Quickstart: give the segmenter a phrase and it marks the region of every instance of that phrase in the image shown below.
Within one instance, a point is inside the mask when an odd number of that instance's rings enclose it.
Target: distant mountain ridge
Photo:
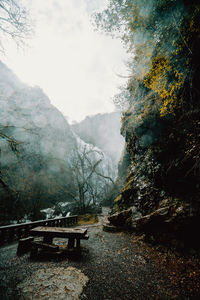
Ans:
[[[74,132],[83,140],[87,143],[90,143],[99,148],[104,152],[117,164],[120,158],[122,151],[124,147],[124,138],[120,135],[121,120],[121,116],[119,112],[113,112],[111,113],[99,114],[87,117],[82,121],[80,123],[76,123],[71,126]]]
[[[25,214],[27,218],[32,220],[43,218],[40,214],[43,208],[51,207],[57,203],[77,201],[78,196],[78,192],[76,184],[76,178],[71,167],[71,163],[75,149],[81,153],[85,149],[89,149],[91,162],[98,160],[102,161],[98,168],[99,172],[111,176],[115,179],[117,171],[117,160],[120,156],[123,145],[123,139],[120,135],[119,131],[120,125],[120,115],[116,113],[97,115],[93,117],[87,117],[80,125],[80,130],[78,130],[79,123],[71,127],[61,112],[51,104],[50,100],[45,94],[40,87],[30,87],[20,81],[17,77],[7,66],[0,62],[0,178],[0,224],[6,224],[13,220],[21,222]],[[102,200],[101,190],[105,192],[104,185],[108,190],[110,182],[106,182],[102,176],[98,180],[94,174],[90,181],[90,185],[93,184],[94,188],[91,193],[85,201],[91,201],[91,194],[97,201],[97,196]],[[90,172],[90,164],[87,171]]]

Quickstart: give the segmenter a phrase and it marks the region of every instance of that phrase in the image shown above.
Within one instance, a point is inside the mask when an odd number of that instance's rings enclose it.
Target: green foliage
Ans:
[[[200,2],[191,0],[130,0],[118,1],[110,0],[107,10],[103,12],[102,25],[106,31],[113,30],[115,34],[119,28],[119,37],[124,41],[127,50],[131,55],[129,63],[130,75],[126,86],[116,98],[116,103],[121,105],[123,112],[121,131],[126,139],[126,145],[130,155],[131,162],[130,173],[119,195],[115,200],[115,210],[120,211],[132,206],[135,210],[133,217],[133,228],[139,232],[144,231],[146,236],[153,236],[154,242],[179,243],[178,240],[183,241],[191,247],[192,243],[199,248],[199,243],[195,233],[199,225],[200,170],[199,166],[200,158],[200,91],[199,87],[200,75],[200,62],[199,58],[200,40]],[[137,212],[141,213],[144,218],[138,219]]]
[[[173,113],[175,109],[180,107],[182,103],[182,99],[179,92],[182,88],[184,83],[184,77],[183,73],[178,71],[172,63],[167,58],[160,56],[162,57],[156,56],[152,61],[152,66],[150,70],[147,74],[144,81],[144,85],[159,95],[158,100],[156,103],[159,104],[160,116],[164,116],[169,113]],[[169,76],[171,79],[169,82]]]
[[[110,0],[107,8],[101,13],[96,14],[96,23],[98,28],[119,37],[124,43],[127,50],[132,55],[129,62],[130,76],[126,86],[121,88],[121,92],[115,97],[114,101],[123,111],[128,109],[134,119],[138,119],[139,122],[150,113],[158,111],[161,117],[172,115],[185,111],[197,101],[197,94],[194,95],[194,81],[196,85],[197,65],[197,50],[199,46],[200,28],[199,24],[200,16],[200,4],[196,1],[189,2],[185,0],[178,0],[174,1],[170,0],[160,1],[150,0],[129,0],[121,1]],[[131,120],[130,124],[136,122]]]

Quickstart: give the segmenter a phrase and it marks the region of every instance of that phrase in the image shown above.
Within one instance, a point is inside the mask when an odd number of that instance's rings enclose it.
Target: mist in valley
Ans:
[[[81,1],[78,8],[72,0],[68,4],[49,1],[48,8],[38,2],[26,2],[21,6],[16,2],[3,2],[0,11],[1,16],[8,19],[8,24],[2,24],[2,51],[0,59],[0,197],[0,225],[18,223],[71,214],[91,213],[100,210],[101,205],[108,199],[113,201],[113,192],[116,188],[115,183],[118,173],[118,164],[124,145],[124,138],[120,135],[121,117],[119,112],[113,112],[115,107],[107,102],[111,93],[110,87],[116,85],[112,80],[108,69],[105,74],[105,81],[99,80],[101,67],[95,57],[102,47],[99,43],[91,48],[91,57],[88,61],[91,67],[91,74],[96,70],[96,82],[103,82],[96,87],[97,92],[93,95],[97,108],[90,102],[91,95],[82,93],[77,94],[77,89],[70,89],[73,84],[63,72],[63,65],[71,75],[73,67],[68,59],[72,52],[68,44],[68,51],[62,58],[58,55],[54,57],[52,52],[48,59],[49,66],[46,65],[45,56],[41,56],[45,47],[39,38],[43,30],[46,35],[46,44],[50,42],[47,31],[55,32],[59,25],[60,33],[63,37],[63,47],[67,47],[65,33],[72,39],[73,47],[79,42],[80,32],[89,34],[88,39],[97,39],[89,24],[89,18],[97,10],[102,8],[104,4],[97,1],[95,6],[86,1]],[[74,13],[75,9],[79,17],[74,20],[74,27],[65,28],[72,20],[66,19],[66,24],[64,20],[70,12]],[[88,66],[74,65],[74,69],[79,68],[88,73],[88,80],[91,80]],[[111,50],[116,42],[99,35],[100,40],[106,39]],[[111,62],[110,69],[122,54],[120,49]],[[47,16],[53,12],[51,23],[46,27]],[[55,35],[55,40],[51,40],[55,45],[55,52],[60,45]],[[108,58],[102,59],[102,64],[108,65],[109,54],[106,48]],[[38,67],[36,75],[40,81],[36,86],[37,81],[34,77],[36,63]],[[36,47],[38,52],[37,61],[33,67],[31,60],[36,60],[35,51]],[[101,96],[103,105],[99,110],[100,114],[95,114],[100,106],[99,96]],[[16,18],[12,17],[12,13],[21,18],[21,28]],[[77,101],[77,114],[74,113],[73,102]],[[77,48],[74,58],[79,62],[79,53]],[[61,99],[66,108],[62,112],[60,103]],[[25,40],[30,41],[30,49],[25,46]],[[62,14],[62,22],[58,25],[58,16]],[[66,77],[66,85],[65,89],[61,85]],[[61,69],[55,68],[54,58]],[[48,83],[49,89],[43,81],[44,77]],[[78,121],[71,122],[76,116]],[[84,50],[84,43],[79,51]],[[54,86],[54,92],[49,90]],[[22,62],[19,67],[17,61]],[[32,80],[33,84],[26,83]],[[68,94],[63,94],[64,89]],[[109,76],[111,80],[109,88]],[[77,25],[80,19],[81,24]],[[71,38],[73,33],[75,38]],[[19,45],[19,50],[15,50]]]
[[[10,300],[25,299],[90,299],[200,299],[200,263],[199,259],[200,247],[198,236],[200,225],[200,126],[199,91],[200,7],[198,0],[0,0],[0,249],[0,299]]]
[[[5,224],[14,221],[18,222],[46,218],[45,212],[47,208],[54,208],[51,217],[66,215],[69,211],[76,213],[92,212],[92,206],[101,205],[111,188],[117,176],[117,163],[123,148],[123,139],[120,135],[120,113],[115,113],[94,116],[86,119],[93,119],[93,124],[88,124],[87,128],[81,123],[71,126],[61,112],[53,105],[40,87],[30,87],[19,80],[2,62],[1,64],[1,110],[0,114],[1,122],[1,155],[0,159],[1,167],[1,223]],[[82,181],[84,192],[84,201],[78,187]],[[82,166],[82,175],[77,173]],[[75,130],[79,127],[82,132]]]

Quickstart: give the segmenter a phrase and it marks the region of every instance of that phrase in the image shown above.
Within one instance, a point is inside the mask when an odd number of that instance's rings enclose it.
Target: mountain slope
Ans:
[[[0,89],[0,103],[1,107],[0,114],[0,131],[1,135],[0,144],[1,153],[0,162],[1,179],[6,186],[1,185],[0,188],[1,198],[2,218],[6,218],[10,214],[24,214],[15,208],[23,206],[23,212],[38,210],[37,205],[47,206],[49,202],[59,200],[61,196],[65,198],[70,198],[67,192],[69,188],[73,189],[72,179],[67,168],[67,158],[69,154],[76,142],[74,135],[68,123],[60,111],[53,106],[48,98],[39,87],[32,88],[20,82],[18,79],[4,64],[0,63],[0,76],[1,80]],[[11,192],[5,192],[5,186]],[[16,219],[21,217],[16,215]]]
[[[99,148],[104,152],[116,163],[119,161],[124,145],[124,138],[120,134],[121,121],[120,123],[121,116],[119,112],[112,112],[114,113],[99,114],[85,118],[82,122],[72,125],[72,128],[76,134],[80,136],[86,143],[90,143]]]

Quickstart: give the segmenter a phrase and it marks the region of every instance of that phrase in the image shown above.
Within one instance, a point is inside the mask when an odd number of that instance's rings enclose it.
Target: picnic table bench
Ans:
[[[42,249],[48,248],[48,244],[49,245],[49,249],[53,248],[51,247],[53,243],[53,239],[56,238],[67,238],[68,240],[68,246],[67,244],[68,249],[73,249],[80,250],[80,241],[81,239],[86,240],[90,237],[87,234],[87,229],[83,228],[72,228],[52,227],[40,226],[30,230],[31,237],[32,236],[44,237],[42,242],[36,242],[32,241],[31,243],[32,245],[32,249],[36,250],[36,248],[44,248]]]
[[[40,226],[35,228],[34,228],[29,231],[31,236],[19,240],[17,252],[18,256],[19,255],[23,254],[31,250],[31,256],[33,256],[37,253],[38,249],[42,249],[47,251],[54,252],[59,251],[59,246],[53,244],[53,239],[56,238],[61,238],[68,239],[67,249],[70,250],[80,250],[80,241],[81,239],[85,240],[89,240],[89,236],[87,234],[87,229],[83,228],[72,228],[52,227]],[[34,237],[43,237],[43,241],[34,240]]]

